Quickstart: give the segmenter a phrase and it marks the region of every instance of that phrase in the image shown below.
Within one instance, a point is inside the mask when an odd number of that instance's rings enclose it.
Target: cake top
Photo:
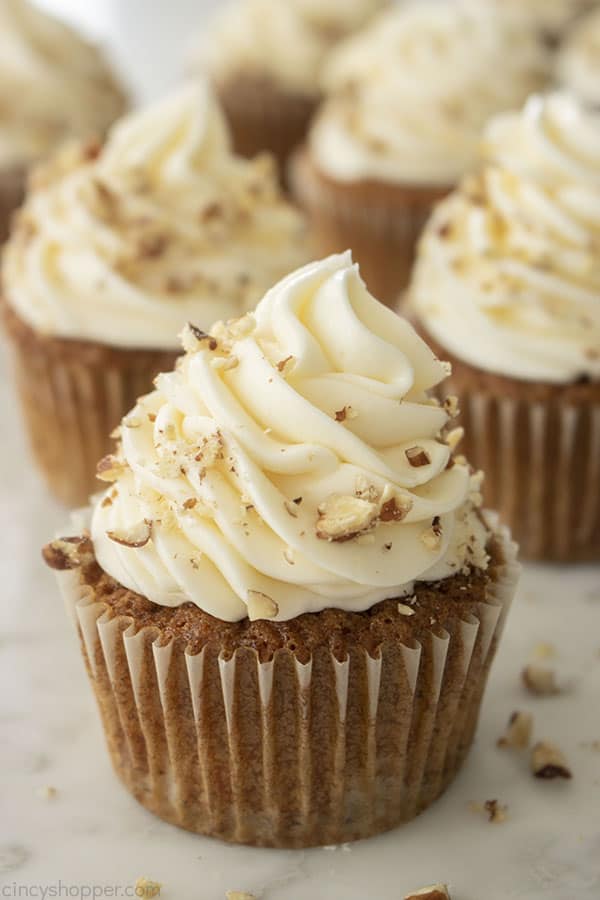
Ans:
[[[245,75],[270,79],[283,90],[312,96],[320,93],[320,75],[322,66],[330,50],[340,39],[364,25],[372,16],[389,3],[388,0],[260,0],[233,0],[217,15],[212,29],[195,55],[194,65],[206,66],[218,82]]]
[[[113,346],[177,349],[180,327],[190,319],[207,328],[216,318],[238,316],[254,305],[273,281],[310,258],[303,218],[282,196],[272,159],[265,156],[249,161],[233,156],[223,115],[206,85],[185,86],[150,108],[130,115],[113,128],[104,147],[71,146],[34,176],[27,201],[5,252],[3,272],[5,295],[18,314],[38,331],[55,336],[99,342]]]
[[[515,27],[469,0],[458,0],[454,3],[410,3],[380,15],[366,30],[349,39],[333,53],[324,74],[324,84],[330,95],[313,127],[310,138],[311,153],[321,170],[340,181],[369,180],[451,186],[474,162],[483,127],[491,114],[519,106],[531,92],[546,84],[549,68],[548,53],[530,32]]]
[[[600,107],[600,6],[580,20],[572,29],[559,54],[557,62],[557,77],[562,86],[576,94],[581,100],[596,107]]]
[[[126,103],[124,95],[100,52],[71,29],[24,0],[4,0],[0,5],[0,167],[19,167],[41,158],[69,136],[90,137],[103,133],[124,110]]]
[[[267,293],[253,313],[225,325],[220,322],[207,334],[190,325],[183,332],[184,354],[173,373],[158,376],[155,391],[142,399],[122,423],[118,452],[100,463],[99,476],[112,484],[95,503],[91,531],[96,557],[102,568],[121,584],[156,603],[173,607],[189,601],[222,620],[261,619],[283,620],[328,608],[362,611],[385,599],[411,594],[415,580],[433,582],[473,568],[486,569],[488,530],[479,512],[481,479],[453,452],[461,433],[451,428],[454,401],[442,406],[427,395],[448,373],[408,323],[370,297],[349,253],[308,265],[284,279]]]
[[[586,110],[570,95],[557,94],[531,98],[522,112],[500,116],[489,125],[482,148],[483,164],[479,173],[466,179],[458,190],[439,205],[422,238],[410,294],[415,311],[433,338],[450,353],[476,367],[520,379],[560,384],[600,377],[600,113]]]

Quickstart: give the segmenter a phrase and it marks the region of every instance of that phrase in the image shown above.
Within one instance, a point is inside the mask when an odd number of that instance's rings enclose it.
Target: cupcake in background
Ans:
[[[298,154],[291,174],[295,195],[312,220],[319,248],[324,254],[352,247],[369,288],[383,301],[393,305],[409,278],[417,238],[435,202],[445,196],[474,161],[483,128],[492,113],[520,106],[529,93],[547,82],[549,67],[547,54],[529,33],[519,31],[468,1],[450,4],[414,2],[382,14],[365,32],[347,41],[331,57],[323,78],[330,94],[311,129],[306,147]]]
[[[209,73],[230,124],[236,151],[250,157],[266,149],[276,156],[283,170],[291,152],[304,139],[309,122],[321,99],[321,74],[324,63],[333,47],[344,37],[360,28],[377,12],[388,4],[390,0],[335,0],[329,3],[318,0],[231,0],[218,16],[192,62],[192,69]]]
[[[465,454],[486,472],[486,499],[512,528],[525,556],[532,559],[568,561],[600,560],[600,118],[566,94],[531,98],[523,112],[499,117],[490,124],[485,137],[483,168],[437,208],[423,237],[408,299],[422,333],[453,364],[447,390],[459,395],[465,432]]]
[[[600,110],[600,6],[584,17],[572,28],[558,55],[556,73],[558,83],[563,88],[572,92],[583,102]]]
[[[158,370],[172,367],[179,348],[178,334],[187,320],[204,329],[216,319],[238,316],[254,305],[269,284],[310,257],[303,218],[282,198],[273,161],[265,156],[252,162],[233,155],[224,118],[208,87],[188,85],[161,102],[123,120],[112,131],[103,149],[77,145],[64,149],[57,159],[37,171],[5,252],[3,270],[3,313],[15,360],[18,385],[35,455],[54,494],[71,506],[84,502],[95,484],[94,473],[98,458],[107,452],[108,434],[139,395],[148,391]]]
[[[481,477],[455,455],[450,412],[427,394],[448,373],[407,322],[369,296],[348,253],[306,266],[270,289],[253,314],[201,337],[188,328],[183,335],[185,357],[123,421],[117,454],[101,466],[101,475],[112,483],[72,532],[44,549],[78,627],[91,684],[97,696],[114,769],[130,792],[153,813],[189,830],[238,843],[276,847],[327,845],[365,838],[415,817],[442,793],[458,772],[472,744],[484,688],[516,584],[515,547],[494,516],[481,511]]]
[[[123,113],[127,104],[124,92],[99,50],[68,27],[24,0],[4,0],[0,5],[0,241],[8,234],[11,214],[23,198],[26,174],[32,164],[45,157],[69,137],[90,138],[104,135],[110,124]]]
[[[577,19],[597,5],[598,0],[483,0],[483,4],[492,7],[494,11],[511,19],[515,25],[529,29],[539,36],[546,45],[553,49],[559,46]]]

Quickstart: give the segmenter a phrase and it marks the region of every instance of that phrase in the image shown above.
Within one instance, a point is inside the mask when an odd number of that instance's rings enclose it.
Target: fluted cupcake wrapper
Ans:
[[[33,455],[52,493],[68,507],[82,506],[99,486],[95,476],[98,461],[112,450],[114,443],[110,437],[111,432],[134,405],[138,397],[152,391],[152,381],[159,371],[172,369],[177,354],[173,352],[111,348],[104,345],[58,339],[38,335],[20,320],[4,302],[3,312],[9,338],[20,401]]]
[[[440,795],[455,776],[472,743],[487,676],[518,579],[516,548],[506,531],[498,531],[502,562],[476,615],[465,621],[455,620],[448,631],[433,626],[426,640],[408,645],[386,642],[375,657],[359,646],[341,661],[323,646],[305,663],[290,649],[276,651],[271,661],[261,661],[254,649],[240,648],[228,659],[217,645],[208,645],[192,656],[178,643],[165,644],[156,628],[136,630],[130,617],[113,617],[89,586],[84,586],[77,570],[58,574],[65,601],[78,629],[87,669],[100,709],[114,768],[131,793],[147,808],[174,825],[232,842],[281,848],[333,844],[368,837],[414,817]]]
[[[252,158],[265,151],[272,153],[278,161],[282,180],[286,180],[288,160],[295,149],[301,144],[307,133],[311,119],[320,101],[320,96],[296,94],[283,90],[269,79],[256,77],[248,72],[216,85],[217,94],[230,126],[235,151],[245,157]]]
[[[322,256],[351,249],[355,260],[360,264],[361,273],[374,297],[393,307],[397,304],[399,295],[409,282],[419,237],[435,203],[448,194],[450,186],[438,188],[388,184],[372,181],[338,182],[320,173],[307,150],[302,150],[293,158],[291,169],[292,192],[311,220],[318,249]]]
[[[497,395],[452,384],[451,378],[444,386],[444,392],[460,394],[461,422],[465,428],[465,437],[460,449],[471,462],[485,471],[485,502],[496,509],[520,545],[522,556],[531,560],[579,562],[600,560],[600,404],[575,404],[554,397],[534,402],[527,398]]]
[[[15,167],[0,171],[0,243],[4,243],[9,235],[13,215],[24,200],[26,179],[26,168]]]

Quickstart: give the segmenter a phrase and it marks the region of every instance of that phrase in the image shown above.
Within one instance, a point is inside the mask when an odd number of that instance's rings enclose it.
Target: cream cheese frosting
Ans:
[[[434,185],[452,185],[474,162],[483,127],[492,114],[519,106],[531,92],[548,80],[548,54],[529,32],[516,29],[473,3],[458,1],[454,3],[412,3],[380,15],[370,27],[347,41],[332,54],[324,75],[324,84],[330,95],[310,134],[311,155],[321,170],[337,180],[350,181],[366,179]]]
[[[288,276],[267,293],[252,315],[212,329],[210,336],[188,326],[183,336],[186,353],[172,374],[158,376],[155,389],[122,422],[120,451],[100,464],[101,478],[114,482],[96,503],[90,529],[99,566],[123,585],[162,605],[173,606],[189,601],[222,620],[237,621],[246,617],[282,620],[329,607],[361,611],[384,599],[410,594],[415,580],[435,581],[472,568],[487,568],[488,530],[478,509],[480,480],[460,458],[453,460],[454,431],[449,432],[450,411],[429,398],[427,392],[448,373],[408,323],[370,297],[348,252],[309,265]]]
[[[218,82],[243,74],[269,78],[276,84],[289,91],[312,96],[320,93],[320,75],[323,64],[332,47],[343,37],[360,27],[387,4],[390,0],[334,0],[330,2],[315,0],[234,0],[216,18],[213,27],[194,56],[193,68],[207,67]]]
[[[466,179],[462,187],[439,206],[423,236],[409,299],[427,332],[450,353],[476,367],[519,379],[563,384],[583,378],[600,379],[600,114],[587,111],[570,95],[554,94],[530,99],[523,112],[499,117],[489,125],[483,146],[484,166],[480,175]]]
[[[493,6],[494,10],[511,19],[517,26],[535,28],[541,35],[556,39],[561,37],[565,31],[579,16],[592,8],[598,0],[486,0]]]
[[[557,65],[557,79],[562,87],[573,92],[583,101],[593,106],[600,107],[600,6],[573,27],[558,56]]]
[[[4,0],[0,5],[0,166],[20,166],[40,158],[69,136],[87,137],[103,133],[125,108],[125,98],[99,51],[65,25],[23,0]]]
[[[181,326],[190,319],[207,328],[216,318],[238,316],[254,305],[270,284],[310,258],[304,220],[281,195],[274,165],[268,156],[249,161],[233,156],[223,115],[206,84],[185,86],[157,104],[124,119],[112,131],[104,148],[90,160],[80,153],[74,166],[64,153],[49,170],[40,173],[5,252],[3,278],[6,297],[20,316],[38,331],[60,337],[98,342],[113,346],[176,349]]]

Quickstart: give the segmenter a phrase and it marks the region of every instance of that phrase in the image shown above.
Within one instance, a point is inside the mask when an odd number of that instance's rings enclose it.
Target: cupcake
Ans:
[[[23,0],[4,0],[0,6],[0,151],[0,240],[4,240],[8,233],[11,214],[23,199],[26,174],[32,163],[44,157],[67,138],[74,136],[83,138],[103,135],[109,126],[125,110],[126,100],[122,89],[111,72],[100,51],[66,26]]]
[[[515,547],[494,516],[481,511],[480,477],[454,454],[449,411],[427,394],[448,372],[407,323],[369,296],[348,253],[309,265],[272,287],[252,314],[202,335],[188,327],[182,335],[186,355],[123,420],[119,450],[99,467],[109,486],[69,534],[44,548],[78,628],[89,677],[97,697],[113,765],[128,790],[149,810],[180,827],[233,842],[272,847],[303,847],[365,838],[413,818],[443,792],[460,768],[472,742],[485,683],[515,587]]]
[[[275,154],[284,171],[289,154],[305,137],[309,122],[321,99],[320,76],[324,62],[332,48],[341,39],[361,27],[375,13],[388,4],[389,0],[335,0],[325,3],[313,0],[233,0],[219,15],[192,64],[193,69],[208,70],[230,124],[236,151],[246,156],[254,156],[258,151],[267,150]]]
[[[524,554],[531,559],[569,561],[600,560],[600,264],[600,115],[584,110],[571,96],[557,94],[530,99],[523,112],[502,116],[490,123],[484,143],[484,164],[478,174],[467,178],[459,189],[438,207],[423,237],[410,291],[410,304],[423,334],[453,365],[447,389],[459,395],[466,434],[465,451],[474,464],[486,468],[486,501],[495,506],[512,528]]]
[[[171,368],[179,351],[178,334],[187,320],[206,328],[216,319],[238,316],[254,305],[273,280],[310,258],[303,219],[282,197],[272,160],[262,157],[250,162],[232,155],[223,117],[207,87],[186,87],[156,105],[125,119],[112,131],[104,147],[69,147],[34,176],[31,190],[6,249],[3,267],[4,319],[14,354],[17,380],[34,453],[53,493],[69,506],[85,502],[93,486],[96,460],[107,451],[108,434],[162,368]]]
[[[595,108],[600,108],[600,7],[597,7],[573,27],[558,56],[557,63],[557,80],[563,88],[572,92],[583,102]]]
[[[349,41],[332,56],[325,77],[330,94],[310,132],[307,146],[296,159],[292,180],[297,198],[311,216],[321,252],[333,252],[352,247],[369,288],[386,303],[395,304],[399,290],[408,282],[416,240],[435,202],[445,196],[474,160],[484,123],[492,113],[518,106],[532,90],[544,83],[547,76],[546,54],[532,35],[515,30],[466,1],[453,4],[414,3],[383,13],[369,29]],[[502,69],[502,78],[492,78],[490,74]]]
[[[511,19],[515,25],[532,30],[551,48],[557,48],[578,18],[593,8],[597,4],[597,0],[485,0],[493,10]]]

